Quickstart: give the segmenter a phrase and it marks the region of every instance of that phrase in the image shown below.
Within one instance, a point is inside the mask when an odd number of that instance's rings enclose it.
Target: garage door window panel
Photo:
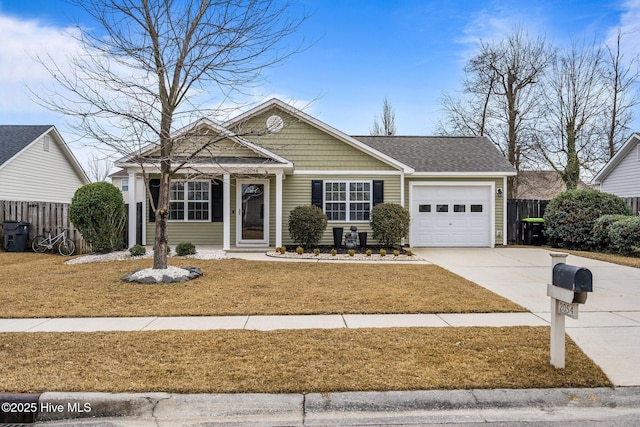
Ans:
[[[436,205],[436,212],[441,213],[445,213],[449,212],[449,206],[446,204],[440,204]]]
[[[462,204],[454,204],[454,210],[452,210],[456,213],[462,213],[466,212],[466,205]]]

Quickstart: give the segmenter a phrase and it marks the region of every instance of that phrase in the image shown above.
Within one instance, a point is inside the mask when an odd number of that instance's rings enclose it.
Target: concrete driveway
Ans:
[[[567,264],[577,265],[589,268],[592,272],[594,292],[589,296],[586,304],[580,306],[579,319],[566,318],[566,332],[594,362],[598,364],[616,386],[640,386],[640,297],[640,269],[616,265],[586,258],[570,255],[566,260]],[[551,258],[547,249],[533,248],[441,248],[415,249],[414,252],[429,261],[445,268],[525,307],[546,321],[550,322],[550,299],[546,294],[547,283],[551,281]]]

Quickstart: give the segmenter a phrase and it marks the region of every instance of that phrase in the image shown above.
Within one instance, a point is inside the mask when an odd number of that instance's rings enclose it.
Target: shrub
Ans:
[[[545,221],[545,232],[553,246],[574,249],[590,250],[598,245],[593,233],[594,222],[601,216],[611,214],[629,215],[630,211],[623,200],[617,196],[593,190],[569,190],[558,195],[549,203],[544,217]]]
[[[394,257],[398,257],[400,255],[400,251],[396,249],[396,250],[393,251],[393,253]]]
[[[124,202],[120,190],[112,184],[104,182],[98,182],[85,185],[77,189],[73,197],[69,210],[69,219],[80,232],[86,242],[92,246],[96,252],[110,252],[122,248],[123,242],[123,233],[126,217]]]
[[[603,215],[595,221],[593,229],[593,233],[596,244],[596,248],[601,249],[609,249],[611,246],[611,241],[609,237],[609,229],[612,224],[623,219],[629,218],[628,216],[622,215]]]
[[[298,243],[303,246],[308,248],[318,244],[327,226],[327,218],[324,212],[318,207],[314,205],[303,205],[295,208],[290,212],[289,221],[289,233],[294,242]]]
[[[286,246],[282,246],[280,249],[280,253],[283,255],[286,254]]]
[[[407,249],[405,252],[408,257],[409,255],[409,257],[413,256],[413,253],[411,249]]]
[[[381,257],[383,257],[387,255],[387,251],[384,249],[380,249],[379,253]]]
[[[610,238],[612,248],[623,254],[629,254],[634,251],[634,247],[640,247],[640,217],[630,216],[615,222],[609,226],[609,240]]]
[[[365,253],[367,257],[373,256],[372,255],[372,251],[371,249],[367,249]]]
[[[337,254],[337,250],[336,249],[332,249],[331,251],[331,255],[334,256],[338,255]]]
[[[371,212],[371,225],[373,232],[373,238],[378,239],[384,246],[392,246],[400,243],[403,238],[407,237],[409,232],[410,218],[409,211],[400,205],[388,203],[384,203],[374,206]]]
[[[313,251],[314,255],[317,256],[320,254],[320,249],[316,248]]]
[[[176,245],[175,252],[176,250],[176,255],[181,256],[192,255],[196,253],[196,248],[194,244],[187,242],[183,242]]]
[[[296,251],[298,255],[302,255],[304,252],[304,248],[300,246],[299,245],[296,249]]]
[[[129,249],[131,256],[142,256],[146,254],[146,248],[143,246],[136,244]]]
[[[350,257],[354,257],[355,255],[355,251],[354,249],[350,249],[348,250],[348,254]]]

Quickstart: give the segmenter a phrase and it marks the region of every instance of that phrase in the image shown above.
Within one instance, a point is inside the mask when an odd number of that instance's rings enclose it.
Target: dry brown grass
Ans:
[[[180,266],[196,265],[204,271],[204,276],[190,282],[166,285],[144,285],[121,282],[120,277],[134,270],[151,266],[150,259],[118,262],[64,265],[65,258],[55,255],[0,252],[0,318],[54,317],[149,316],[246,315],[357,313],[454,313],[527,311],[521,307],[465,279],[435,265],[404,264],[400,265],[262,262],[233,259],[212,261],[172,259],[170,264]]]
[[[640,253],[636,252],[634,254],[627,256],[617,254],[596,252],[571,250],[554,248],[550,248],[551,250],[556,251],[569,253],[578,256],[598,260],[631,267],[640,268]]]
[[[567,368],[556,371],[549,363],[549,329],[544,327],[511,327],[507,328],[438,328],[286,331],[263,332],[247,331],[185,331],[82,333],[5,333],[0,344],[0,390],[16,392],[69,391],[138,392],[150,391],[188,393],[237,393],[254,392],[267,393],[434,389],[592,387],[612,386],[605,374],[567,337]]]

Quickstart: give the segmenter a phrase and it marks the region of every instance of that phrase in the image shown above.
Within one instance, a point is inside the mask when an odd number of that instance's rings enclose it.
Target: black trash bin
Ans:
[[[4,248],[8,252],[25,252],[27,249],[27,243],[29,232],[30,223],[19,221],[3,221]]]
[[[522,233],[523,243],[526,245],[530,245],[541,246],[544,242],[544,233],[543,235],[544,219],[542,218],[524,218],[522,221]]]

